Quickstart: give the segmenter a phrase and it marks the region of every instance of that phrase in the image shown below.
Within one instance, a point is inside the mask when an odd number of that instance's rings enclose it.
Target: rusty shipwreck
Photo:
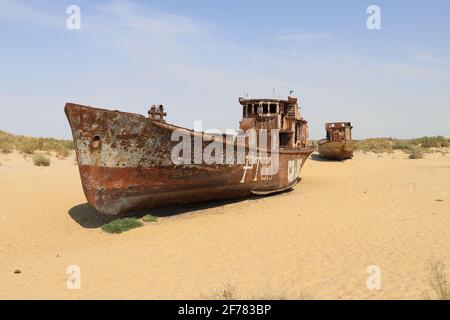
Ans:
[[[236,134],[212,134],[187,129],[167,123],[163,106],[152,106],[147,117],[136,114],[114,111],[67,103],[65,109],[72,131],[77,160],[83,188],[88,202],[100,212],[113,215],[168,205],[223,199],[246,197],[256,194],[269,194],[289,189],[300,181],[300,170],[314,148],[307,147],[308,125],[301,115],[296,98],[290,97],[286,100],[274,99],[238,99],[244,115]],[[251,142],[249,131],[256,137],[256,144]],[[266,131],[268,140],[264,144],[261,138]],[[206,160],[201,156],[211,151]],[[181,138],[192,138],[187,143]]]
[[[356,142],[352,138],[352,130],[353,128],[350,122],[335,122],[331,123],[325,123],[326,134],[326,138],[319,141],[318,146],[320,156],[327,159],[337,160],[341,160],[350,159],[353,157],[353,150]]]

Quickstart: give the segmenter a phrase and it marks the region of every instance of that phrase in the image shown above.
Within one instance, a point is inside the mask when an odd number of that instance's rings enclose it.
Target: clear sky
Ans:
[[[324,136],[324,123],[328,121],[352,121],[356,138],[383,137],[407,138],[426,135],[450,135],[450,0],[420,1],[337,0],[301,1],[218,1],[196,0],[183,1],[81,0],[49,0],[0,0],[0,129],[20,134],[69,138],[71,133],[62,109],[66,101],[145,114],[151,104],[165,104],[169,122],[192,128],[194,120],[203,120],[205,128],[237,128],[242,113],[237,98],[247,93],[252,97],[288,96],[288,88],[292,88],[302,104],[302,111],[310,126],[310,137],[316,139]],[[81,30],[71,30],[66,27],[67,7],[73,4],[81,8]],[[381,10],[381,30],[369,30],[366,25],[368,5],[377,4]]]

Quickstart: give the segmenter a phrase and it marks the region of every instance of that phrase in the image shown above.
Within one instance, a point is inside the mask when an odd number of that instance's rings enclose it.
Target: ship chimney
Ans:
[[[168,113],[164,112],[164,107],[163,105],[155,106],[157,105],[152,105],[149,111],[148,110],[149,118],[150,119],[155,121],[166,122],[164,118],[167,114]]]

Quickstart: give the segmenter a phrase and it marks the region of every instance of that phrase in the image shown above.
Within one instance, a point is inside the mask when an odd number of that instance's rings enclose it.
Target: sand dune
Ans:
[[[52,159],[51,167],[39,168],[18,154],[0,155],[0,299],[77,299],[81,298],[184,299],[210,298],[228,287],[234,287],[238,298],[275,297],[325,299],[423,299],[425,290],[430,292],[427,267],[431,258],[436,257],[450,265],[450,154],[427,154],[423,160],[409,160],[403,152],[381,155],[357,153],[354,160],[343,162],[307,161],[302,173],[303,181],[293,191],[272,197],[252,199],[230,203],[216,203],[151,211],[165,216],[155,223],[117,235],[106,234],[99,227],[110,219],[99,215],[86,204],[74,159],[62,160]],[[381,290],[369,290],[366,285],[368,265],[380,266],[382,274]],[[69,265],[78,265],[81,269],[81,290],[68,290],[66,269]]]

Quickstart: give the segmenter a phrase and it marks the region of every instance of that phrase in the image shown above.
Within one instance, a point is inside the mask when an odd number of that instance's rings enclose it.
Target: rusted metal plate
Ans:
[[[67,103],[65,109],[72,131],[82,185],[88,202],[99,211],[106,214],[115,214],[173,204],[210,200],[246,197],[254,193],[269,193],[292,187],[299,181],[299,173],[304,163],[314,149],[306,147],[281,147],[279,154],[279,168],[276,174],[268,176],[261,170],[264,166],[257,163],[206,164],[204,163],[174,164],[171,157],[172,150],[178,142],[171,139],[174,130],[183,130],[192,137],[203,134],[165,123],[164,119],[165,113],[162,108],[152,108],[148,118],[140,115],[89,107]],[[206,148],[210,142],[220,137],[208,136],[202,143],[202,149]],[[190,157],[195,158],[193,147]],[[233,143],[233,147],[236,151],[238,146]],[[299,144],[304,137],[298,137]]]

